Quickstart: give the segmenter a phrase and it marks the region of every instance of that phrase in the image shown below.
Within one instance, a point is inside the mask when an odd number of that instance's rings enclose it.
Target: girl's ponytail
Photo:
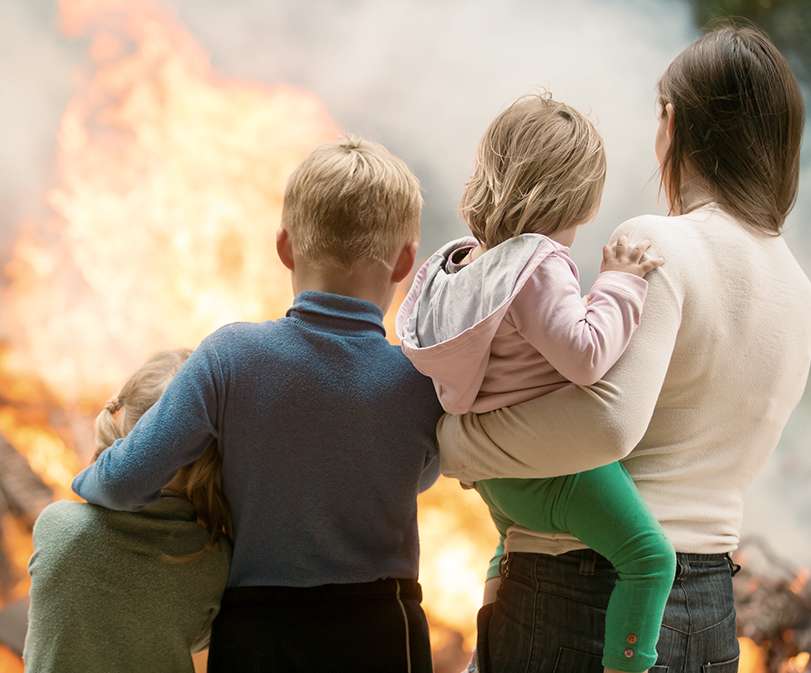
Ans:
[[[160,397],[171,380],[192,352],[188,348],[175,351],[162,351],[156,354],[136,372],[122,387],[118,394],[110,399],[96,419],[95,426],[96,450],[93,461],[117,440],[127,435],[141,417]],[[171,488],[176,489],[194,506],[199,521],[211,535],[207,544],[200,552],[178,559],[168,557],[173,561],[191,560],[209,551],[220,549],[220,536],[224,533],[230,540],[233,528],[230,511],[222,490],[222,459],[214,442],[199,459],[181,468],[178,472],[179,479],[174,480]]]
[[[94,425],[96,449],[93,458],[93,462],[97,459],[101,452],[108,448],[117,440],[124,436],[114,416],[118,409],[113,402],[115,400],[120,407],[121,404],[117,396],[108,401],[105,407],[97,417]]]
[[[216,442],[212,442],[204,454],[194,462],[182,468],[179,473],[185,483],[182,494],[189,500],[196,510],[199,521],[211,535],[210,539],[203,551],[214,551],[220,549],[220,534],[224,535],[233,542],[233,525],[230,509],[223,493],[222,484],[222,460]]]

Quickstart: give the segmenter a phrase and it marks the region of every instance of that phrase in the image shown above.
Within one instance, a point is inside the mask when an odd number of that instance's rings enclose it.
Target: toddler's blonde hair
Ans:
[[[597,213],[605,181],[606,163],[602,138],[591,123],[579,112],[544,93],[520,98],[498,115],[488,128],[479,144],[474,172],[466,186],[461,205],[461,213],[475,237],[487,248],[524,233],[549,234],[590,221]]]
[[[160,397],[171,380],[192,352],[188,348],[172,351],[162,351],[155,354],[125,382],[118,394],[109,400],[95,422],[96,450],[93,457],[93,461],[115,441],[127,435],[141,417]],[[177,471],[183,485],[181,493],[194,507],[199,521],[212,536],[203,551],[214,551],[220,548],[220,533],[231,539],[233,528],[230,510],[222,490],[222,461],[216,443],[212,443],[201,457]]]
[[[335,265],[348,271],[360,260],[381,262],[388,265],[401,246],[419,240],[419,225],[422,202],[418,180],[402,160],[391,154],[381,145],[353,136],[346,136],[336,141],[316,148],[291,174],[285,190],[282,218],[282,225],[290,236],[294,250],[316,265]]]

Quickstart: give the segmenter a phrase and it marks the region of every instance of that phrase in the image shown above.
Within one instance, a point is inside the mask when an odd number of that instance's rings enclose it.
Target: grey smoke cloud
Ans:
[[[427,253],[451,236],[465,232],[455,215],[462,184],[467,178],[478,138],[494,115],[516,96],[542,87],[585,112],[591,112],[605,138],[609,161],[609,177],[601,212],[595,224],[583,229],[581,247],[585,279],[595,276],[598,247],[620,221],[643,211],[662,209],[646,185],[655,168],[652,140],[655,127],[654,84],[665,65],[694,35],[687,9],[676,3],[584,0],[562,3],[517,0],[495,3],[478,0],[446,0],[431,3],[378,0],[295,2],[239,2],[238,7],[213,0],[171,0],[172,7],[211,52],[214,66],[223,73],[259,81],[284,81],[314,91],[325,101],[328,111],[344,128],[373,137],[404,157],[421,176],[426,192],[423,249]]]
[[[517,95],[543,88],[592,116],[604,137],[610,167],[601,210],[595,222],[582,228],[572,252],[587,288],[597,273],[600,247],[620,221],[644,212],[663,212],[654,178],[655,82],[669,61],[698,35],[686,3],[663,0],[502,0],[306,0],[162,0],[210,53],[214,67],[221,76],[271,84],[282,82],[315,92],[342,128],[376,139],[404,158],[422,179],[426,199],[422,253],[427,255],[447,239],[466,233],[456,214],[462,184],[468,176],[477,140],[493,116]],[[22,219],[48,214],[41,197],[54,180],[55,130],[72,90],[71,73],[83,63],[84,46],[59,35],[53,0],[4,0],[0,5],[0,149],[0,263],[7,259],[8,247]],[[806,564],[811,562],[811,537],[806,534],[811,523],[811,503],[805,493],[811,466],[807,451],[811,428],[811,403],[807,394],[776,454],[746,499],[745,532],[764,534],[780,553]],[[811,273],[811,238],[807,224],[811,211],[811,149],[806,141],[801,196],[788,224],[787,239],[807,271]]]
[[[44,212],[41,207],[42,195],[53,176],[54,136],[60,116],[71,93],[70,72],[80,61],[81,49],[60,38],[54,25],[54,7],[37,0],[30,3],[12,0],[0,4],[0,69],[3,85],[0,89],[0,226],[1,254],[20,221],[26,217],[39,216]]]

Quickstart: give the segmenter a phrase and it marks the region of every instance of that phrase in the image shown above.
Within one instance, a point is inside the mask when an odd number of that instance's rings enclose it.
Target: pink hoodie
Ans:
[[[478,244],[474,238],[464,238],[446,244],[421,267],[396,317],[396,331],[406,355],[421,372],[432,378],[443,408],[451,414],[482,413],[535,398],[568,384],[590,385],[602,378],[624,351],[640,319],[648,282],[630,273],[611,271],[599,274],[587,298],[581,298],[577,269],[565,248],[543,235],[526,234],[505,241],[454,273],[447,260],[459,248]]]

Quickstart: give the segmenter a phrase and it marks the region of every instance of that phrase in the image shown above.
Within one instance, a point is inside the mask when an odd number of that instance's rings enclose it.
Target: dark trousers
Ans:
[[[480,670],[490,673],[510,673],[529,671],[536,673],[603,673],[602,656],[606,609],[617,575],[610,563],[591,550],[583,550],[557,556],[528,553],[509,553],[497,599],[490,610],[484,609],[479,622]],[[666,607],[657,648],[658,658],[650,673],[736,673],[739,655],[732,588],[732,563],[725,554],[677,554],[676,576]]]
[[[420,585],[414,580],[385,579],[365,584],[331,585],[309,588],[273,587],[243,587],[226,590],[220,612],[213,624],[208,663],[209,673],[293,673],[297,672],[432,673],[432,664],[427,621],[420,605],[422,595]]]

